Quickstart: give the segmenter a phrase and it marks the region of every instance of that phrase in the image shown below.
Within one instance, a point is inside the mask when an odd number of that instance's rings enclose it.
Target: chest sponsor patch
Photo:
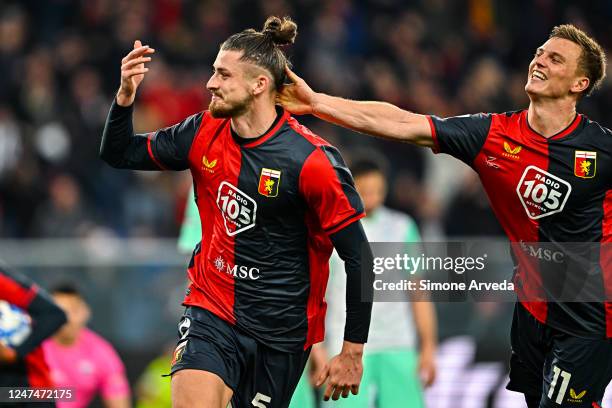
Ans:
[[[217,201],[217,205],[221,212],[225,224],[226,232],[230,237],[254,227],[256,218],[257,204],[253,199],[236,187],[227,181],[223,181],[219,186]]]
[[[542,218],[563,211],[572,189],[571,185],[566,181],[550,173],[535,166],[528,166],[525,170],[516,189],[519,198],[529,218],[534,219]]]

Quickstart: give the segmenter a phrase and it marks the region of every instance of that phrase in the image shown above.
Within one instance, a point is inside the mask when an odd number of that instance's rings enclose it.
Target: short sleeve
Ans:
[[[482,148],[486,140],[491,125],[492,115],[480,113],[480,114],[467,115],[445,118],[444,119],[434,116],[428,116],[434,141],[434,152],[439,153],[446,153],[457,158],[472,167],[474,160]]]
[[[300,191],[305,199],[310,210],[317,214],[321,227],[328,235],[337,232],[365,215],[363,204],[360,197],[355,188],[353,177],[337,149],[332,146],[327,145],[323,146],[317,146],[305,161],[300,176]]]
[[[194,115],[190,116],[179,123],[169,127],[161,129],[148,135],[148,151],[152,159],[161,169],[184,170],[189,168],[188,157],[193,141],[197,134],[199,128],[203,119],[203,113],[199,113]]]

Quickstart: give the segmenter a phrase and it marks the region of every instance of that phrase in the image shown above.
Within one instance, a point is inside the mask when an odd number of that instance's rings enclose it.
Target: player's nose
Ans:
[[[210,91],[216,90],[219,87],[218,82],[215,77],[217,75],[212,75],[206,84],[206,88]]]

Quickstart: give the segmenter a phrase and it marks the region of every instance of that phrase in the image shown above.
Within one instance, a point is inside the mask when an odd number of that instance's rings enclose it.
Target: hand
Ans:
[[[129,106],[134,102],[136,91],[138,87],[144,78],[144,75],[149,69],[144,66],[144,63],[151,61],[151,57],[146,56],[155,52],[155,50],[147,45],[143,46],[140,40],[135,40],[133,50],[122,59],[121,72],[121,84],[117,96],[117,103],[121,106]]]
[[[308,85],[306,82],[287,67],[285,67],[286,75],[293,83],[291,84],[284,85],[280,93],[276,96],[276,101],[292,114],[300,115],[305,114],[312,114],[314,111],[314,101],[316,94]]]
[[[435,348],[428,347],[424,347],[421,351],[419,357],[418,368],[418,372],[421,379],[424,387],[426,388],[432,385],[434,381],[436,376],[435,353]]]
[[[13,364],[17,359],[17,355],[16,351],[12,348],[4,345],[0,343],[0,365],[9,364]]]
[[[328,383],[324,395],[324,400],[328,401],[330,397],[334,400],[338,400],[341,394],[344,399],[348,397],[350,391],[354,395],[358,394],[363,371],[362,359],[363,351],[363,344],[351,343],[345,340],[343,346],[341,353],[330,360],[325,366],[319,377],[315,386],[319,387],[328,379]]]
[[[321,342],[312,346],[311,355],[310,353],[309,381],[314,387],[320,374],[324,368],[326,364],[328,357],[325,348]]]

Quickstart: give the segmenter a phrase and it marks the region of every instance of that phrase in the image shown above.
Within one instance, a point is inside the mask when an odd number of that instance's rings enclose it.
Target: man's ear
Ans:
[[[253,82],[252,91],[254,96],[261,94],[267,91],[271,85],[271,81],[269,77],[265,75],[261,74],[255,77]]]
[[[580,93],[586,90],[589,86],[590,82],[589,78],[585,77],[578,77],[580,78],[576,79],[570,90],[574,93]]]

